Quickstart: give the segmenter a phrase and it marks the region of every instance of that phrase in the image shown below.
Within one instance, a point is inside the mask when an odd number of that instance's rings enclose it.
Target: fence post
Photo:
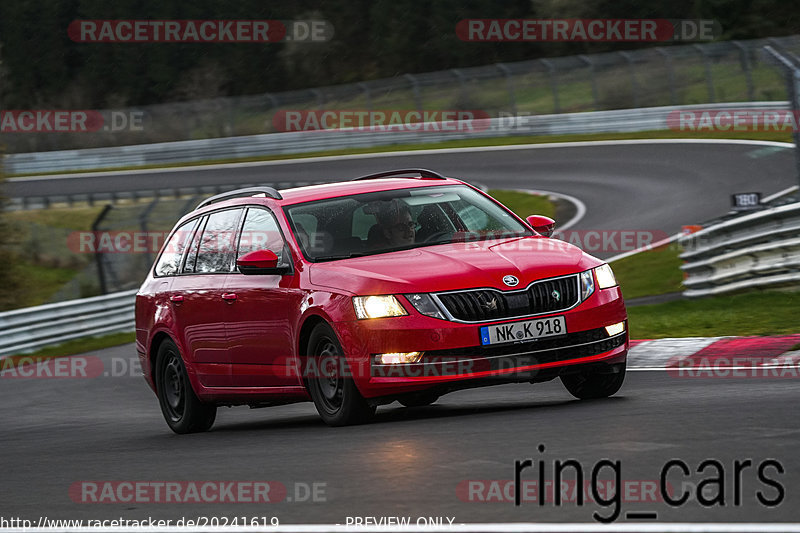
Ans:
[[[749,101],[754,101],[755,99],[751,67],[747,49],[740,41],[732,41],[733,45],[739,49],[740,53],[740,59],[745,77],[747,89],[747,96]]]
[[[414,98],[416,107],[418,112],[422,115],[423,111],[420,91],[419,88],[419,83],[417,79],[413,75],[409,74],[405,74],[404,78],[408,80],[411,85],[412,91]]]
[[[107,214],[113,207],[111,204],[106,204],[101,212],[94,221],[91,226],[92,233],[96,250],[94,255],[97,269],[100,294],[107,294],[107,285],[103,262],[103,255],[99,250],[98,244],[99,240],[99,226],[105,218]]]
[[[553,95],[554,109],[554,113],[560,113],[560,108],[558,92],[558,87],[557,72],[555,67],[553,63],[549,60],[543,58],[539,60],[548,70],[552,93]]]
[[[670,105],[677,105],[677,97],[676,92],[674,70],[673,65],[672,58],[669,54],[665,49],[659,47],[655,50],[664,58],[667,69],[669,83],[670,97]]]
[[[577,57],[589,66],[590,70],[590,76],[592,93],[594,105],[594,110],[600,110],[598,94],[595,71],[595,65],[588,56],[582,54]]]
[[[366,109],[371,115],[372,109],[371,92],[368,85],[363,82],[359,82],[357,85],[364,93],[365,97]]]
[[[787,89],[790,111],[793,114],[795,123],[800,116],[800,58],[791,53],[782,53],[776,50],[771,46],[765,46],[764,49],[773,63],[783,69],[787,85]],[[800,182],[800,128],[793,128],[793,136],[795,147],[795,163],[798,182]]]
[[[710,59],[707,53],[704,48],[698,44],[692,46],[702,55],[705,68],[706,75],[706,79],[709,102],[714,104],[715,100],[715,92],[713,82],[713,77],[711,68]]]
[[[502,63],[498,63],[494,66],[503,73],[506,79],[506,83],[509,96],[509,101],[511,109],[511,113],[515,116],[517,115],[517,107],[515,95],[515,90],[512,73],[509,67]]]
[[[631,84],[631,88],[633,99],[633,107],[636,108],[640,107],[639,104],[639,93],[638,86],[635,75],[635,69],[633,60],[629,52],[622,51],[618,53],[625,59],[629,66]]]

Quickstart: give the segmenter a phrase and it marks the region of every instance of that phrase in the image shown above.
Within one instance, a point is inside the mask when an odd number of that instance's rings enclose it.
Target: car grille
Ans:
[[[492,289],[483,289],[442,293],[436,295],[454,319],[467,322],[481,322],[555,312],[571,308],[579,302],[578,274],[563,277],[534,282],[526,290],[505,292]]]

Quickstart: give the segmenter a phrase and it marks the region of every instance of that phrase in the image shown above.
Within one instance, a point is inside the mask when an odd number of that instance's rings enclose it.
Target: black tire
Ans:
[[[168,425],[175,433],[183,434],[208,431],[212,426],[216,418],[217,406],[201,402],[192,388],[185,366],[178,349],[174,342],[166,339],[159,347],[156,362],[156,389],[162,413]]]
[[[581,373],[561,376],[561,380],[565,387],[572,395],[581,400],[605,398],[615,394],[621,387],[625,378],[626,365],[624,363],[615,367],[616,372],[597,372]]]
[[[314,357],[314,364],[308,367],[316,369],[307,379],[309,392],[320,416],[326,424],[332,427],[358,424],[370,421],[376,410],[376,406],[372,406],[363,398],[350,375],[349,369],[340,344],[332,328],[326,323],[321,323],[314,328],[309,338],[308,357]]]
[[[436,402],[440,397],[440,395],[429,391],[422,391],[422,392],[404,397],[398,400],[400,404],[406,407],[422,407],[430,405]]]

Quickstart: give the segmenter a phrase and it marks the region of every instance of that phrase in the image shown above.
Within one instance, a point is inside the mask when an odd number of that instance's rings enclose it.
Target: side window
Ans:
[[[265,209],[257,208],[248,208],[245,220],[239,240],[238,249],[236,256],[239,257],[252,251],[261,250],[269,250],[275,253],[279,259],[279,264],[283,262],[284,245],[284,241],[277,223],[271,212]]]
[[[199,246],[194,273],[219,273],[232,272],[234,263],[235,241],[236,232],[242,209],[228,209],[210,214],[199,242]]]
[[[182,225],[173,233],[165,244],[161,255],[156,264],[154,272],[156,276],[169,276],[176,275],[179,271],[181,258],[185,249],[190,241],[197,223],[198,219],[194,219]]]
[[[184,273],[194,273],[195,269],[199,244],[204,228],[208,220],[208,216],[204,216],[197,224],[197,228],[191,241],[181,272]]]

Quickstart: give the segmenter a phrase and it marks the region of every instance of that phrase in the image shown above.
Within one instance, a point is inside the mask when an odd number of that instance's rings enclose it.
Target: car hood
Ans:
[[[355,258],[313,264],[310,268],[310,280],[314,285],[347,291],[356,294],[379,294],[444,291],[465,288],[488,287],[509,290],[502,280],[505,275],[514,275],[520,280],[517,289],[525,287],[534,280],[579,272],[600,265],[601,261],[585,253],[577,247],[559,240],[535,236],[531,237],[445,244]]]

